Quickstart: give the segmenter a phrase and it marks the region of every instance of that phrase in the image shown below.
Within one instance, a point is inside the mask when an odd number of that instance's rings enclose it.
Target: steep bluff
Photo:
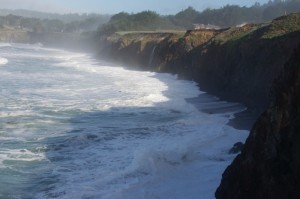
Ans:
[[[296,199],[300,198],[300,110],[300,45],[285,66],[279,77],[275,81],[272,87],[271,92],[272,99],[269,109],[262,114],[252,129],[249,137],[246,142],[242,152],[224,172],[221,184],[216,193],[216,199],[281,199],[283,198]]]
[[[112,35],[101,40],[102,51],[98,52],[103,56],[110,57],[117,61],[138,67],[140,69],[178,74],[179,77],[193,80],[199,83],[201,90],[203,90],[227,100],[241,102],[250,108],[262,111],[267,107],[269,100],[268,95],[272,82],[279,74],[284,64],[291,55],[293,50],[300,41],[300,14],[293,14],[273,20],[272,22],[264,24],[249,24],[242,27],[238,27],[219,30],[196,30],[188,31],[184,34],[174,33],[133,33],[120,36]]]
[[[108,38],[104,41],[106,51],[99,52],[121,62],[137,66],[141,69],[163,72],[170,72],[178,75],[183,78],[191,79],[199,83],[201,89],[228,100],[241,102],[251,108],[260,111],[265,110],[256,122],[250,133],[241,153],[225,171],[220,185],[216,192],[216,199],[280,199],[284,198],[295,199],[300,198],[300,72],[300,14],[293,14],[275,19],[271,23],[261,24],[249,24],[245,26],[220,30],[197,30],[189,31],[182,35],[172,33],[158,34],[128,35]]]

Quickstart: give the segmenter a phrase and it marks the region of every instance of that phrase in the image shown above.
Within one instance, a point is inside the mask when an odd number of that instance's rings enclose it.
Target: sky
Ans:
[[[160,14],[174,14],[180,11],[185,9],[189,6],[193,7],[199,11],[203,10],[207,8],[218,8],[228,4],[231,4],[245,6],[250,6],[257,2],[262,4],[267,2],[269,0],[122,0],[56,0],[0,0],[0,9],[25,9],[48,12],[55,13],[73,13],[77,12],[82,13],[91,13],[91,12],[103,14],[115,14],[124,11],[130,13],[135,13],[146,10],[156,11]]]

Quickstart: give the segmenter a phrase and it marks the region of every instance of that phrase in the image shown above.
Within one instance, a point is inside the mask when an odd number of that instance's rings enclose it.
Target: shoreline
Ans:
[[[227,124],[228,125],[238,130],[246,130],[250,131],[252,127],[257,119],[259,115],[258,113],[248,108],[242,104],[240,103],[235,103],[226,101],[221,99],[216,96],[207,93],[203,93],[198,96],[198,97],[186,99],[187,102],[192,104],[193,105],[200,111],[210,114],[224,114],[228,113],[233,115],[233,118],[230,118]],[[203,102],[207,104],[206,108],[202,106]]]
[[[238,130],[245,130],[250,131],[256,121],[260,115],[262,111],[261,112],[253,108],[248,107],[240,102],[232,102],[225,99],[217,95],[212,94],[208,91],[202,91],[198,84],[198,90],[203,93],[198,96],[199,97],[184,99],[189,103],[193,105],[200,111],[211,114],[237,112],[233,113],[234,117],[229,119],[227,125],[228,125]],[[114,61],[110,58],[105,57],[94,54],[88,54],[94,59],[98,61],[101,60],[112,66],[119,67],[123,67],[128,70],[139,71],[143,71],[152,72],[160,74],[160,73],[164,73],[177,76],[177,80],[182,80],[178,75],[170,72],[160,72],[147,69],[141,66],[129,66],[128,64]],[[214,107],[210,108],[197,107],[197,104],[206,102],[202,100],[213,100],[210,102],[221,102],[226,104],[218,108]],[[184,80],[193,82],[197,84],[197,82],[189,78]],[[206,99],[203,98],[204,95]]]
[[[247,109],[245,110],[234,114],[234,118],[230,119],[228,123],[228,125],[234,127],[235,129],[242,130],[248,130],[250,131],[253,127],[255,123],[259,117],[260,114],[256,112],[249,109]]]
[[[225,113],[229,111],[235,112],[233,118],[229,119],[228,125],[238,130],[246,130],[250,131],[256,121],[260,115],[262,111],[260,111],[254,108],[248,107],[241,102],[236,102],[228,101],[227,99],[211,93],[209,91],[205,91],[201,90],[200,86],[198,84],[198,90],[203,93],[198,96],[199,97],[185,99],[187,102],[192,104],[199,110],[204,112],[213,114],[218,113]],[[122,63],[119,61],[115,61],[108,57],[101,56],[91,53],[92,58],[98,61],[101,60],[112,66],[123,67],[128,70],[139,71],[144,71],[153,72],[158,74],[163,73],[169,74],[177,76],[177,80],[183,80],[178,76],[180,75],[169,72],[164,72],[154,71],[149,68],[148,70],[142,66],[138,66],[134,65],[130,66],[126,63]],[[203,102],[203,96],[205,95],[208,100],[214,100],[211,102],[219,102],[228,103],[223,107],[217,108],[213,107],[212,109],[208,108],[202,109],[204,108],[197,107],[197,104]],[[199,83],[189,78],[185,79],[185,80],[193,82],[197,84]]]
[[[58,56],[59,64],[62,60],[62,67],[52,69],[57,62],[52,60],[48,66],[50,70],[46,70],[44,79],[52,89],[50,92],[57,91],[58,98],[49,98],[49,92],[48,88],[42,93],[42,101],[49,105],[36,109],[42,113],[35,120],[35,111],[30,121],[36,122],[38,131],[40,125],[49,130],[45,135],[39,144],[50,149],[40,153],[49,161],[45,161],[45,165],[38,165],[38,168],[48,168],[47,164],[51,163],[50,171],[58,171],[54,182],[58,183],[46,195],[55,194],[59,197],[64,198],[71,197],[74,189],[82,187],[81,181],[88,182],[95,195],[106,194],[106,190],[120,191],[120,198],[142,198],[148,195],[139,192],[143,189],[152,195],[164,198],[183,198],[186,194],[193,198],[213,198],[214,193],[220,181],[222,172],[231,161],[234,156],[227,153],[233,142],[244,140],[247,134],[236,130],[226,125],[229,118],[226,113],[213,115],[203,114],[186,102],[183,98],[196,97],[202,93],[194,82],[178,80],[174,75],[145,72],[145,76],[138,72],[129,71],[125,73],[121,67],[112,68],[111,72],[105,67],[99,68],[100,64],[87,56],[82,57],[67,53],[61,61],[62,52],[58,51],[53,54],[53,58]],[[206,109],[217,104],[215,111],[235,109],[235,104],[229,107],[213,96],[202,94],[201,97],[205,111],[213,111]],[[136,93],[142,103],[147,105],[146,101],[162,103],[160,107],[153,104],[154,108],[144,109],[133,97]],[[61,103],[47,103],[50,99],[70,101],[70,110],[60,110]],[[97,107],[99,100],[103,100],[103,105],[109,101],[115,109],[110,112]],[[28,102],[31,108],[41,100],[41,93],[35,91],[32,100]],[[53,122],[43,123],[40,117],[49,116],[49,110],[54,112]],[[101,75],[113,75],[118,84],[111,84],[115,81],[102,81]],[[31,78],[27,89],[33,88],[35,89],[37,78]],[[107,95],[100,90],[106,91],[106,82],[112,89],[113,95]],[[72,100],[72,95],[81,102],[87,97],[92,100],[84,104]],[[47,60],[48,50],[34,52],[45,56],[42,60]],[[40,77],[34,68],[27,73],[37,75],[32,77]],[[61,121],[62,125],[58,130],[52,127]],[[64,82],[68,86],[63,88],[55,82]],[[54,79],[52,75],[58,72],[64,74]],[[43,169],[36,175],[43,177],[45,173]],[[74,95],[73,88],[80,92],[80,96]],[[35,63],[39,68],[41,59],[36,59]],[[100,190],[96,188],[102,185],[108,187]],[[66,115],[68,119],[60,118],[61,113]],[[74,163],[77,167],[75,177],[73,168]],[[119,97],[111,103],[111,96]],[[83,194],[89,195],[88,191],[82,190]],[[183,183],[189,189],[182,189]],[[135,91],[127,94],[127,89]],[[108,99],[100,99],[103,94]],[[86,169],[86,163],[89,163],[89,170]],[[126,99],[133,105],[128,106]],[[140,94],[145,92],[149,94],[140,96]],[[162,98],[153,98],[153,94]],[[63,168],[71,168],[67,170],[57,170]],[[150,83],[140,85],[144,81]],[[53,185],[45,182],[45,186]],[[66,65],[65,59],[72,70]],[[25,153],[18,149],[19,154]],[[86,67],[90,67],[88,71],[84,70]],[[115,70],[122,72],[122,76],[117,72]],[[83,75],[78,78],[78,72]],[[37,193],[34,187],[32,193]],[[72,79],[65,79],[66,75]],[[82,84],[89,77],[89,81]],[[32,136],[41,136],[39,133]],[[114,195],[110,198],[119,198]],[[106,71],[104,73],[98,72],[102,70]],[[7,188],[14,189],[12,185]],[[180,193],[173,192],[178,189]],[[53,175],[48,177],[53,180]],[[157,184],[162,189],[157,189]],[[17,93],[15,99],[19,99]],[[40,132],[46,132],[42,128]],[[75,79],[77,84],[73,85]],[[109,175],[111,170],[113,176]],[[93,164],[94,159],[98,160]],[[104,85],[100,89],[99,85]],[[91,89],[96,91],[91,93]],[[72,198],[77,198],[76,194]],[[149,96],[151,97],[144,101]]]

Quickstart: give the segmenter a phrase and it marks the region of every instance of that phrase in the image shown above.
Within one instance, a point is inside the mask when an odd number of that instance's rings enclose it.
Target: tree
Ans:
[[[194,8],[190,7],[188,7],[188,8],[180,12],[175,15],[173,20],[174,24],[178,25],[179,26],[185,27],[185,28],[189,29],[193,28],[193,25],[199,14]]]
[[[117,31],[127,31],[148,30],[154,30],[158,28],[160,23],[160,17],[157,13],[150,11],[145,11],[135,14],[130,14],[123,12],[117,14],[111,17],[111,19],[108,23],[101,27],[99,31],[103,34],[110,34]]]

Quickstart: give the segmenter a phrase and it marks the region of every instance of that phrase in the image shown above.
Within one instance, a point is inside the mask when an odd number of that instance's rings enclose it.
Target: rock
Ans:
[[[193,80],[199,84],[202,90],[228,101],[237,101],[260,113],[268,107],[269,101],[272,100],[270,108],[262,114],[252,129],[250,135],[245,144],[242,151],[224,173],[221,184],[216,193],[217,199],[263,199],[300,198],[300,95],[300,59],[300,46],[292,58],[293,50],[300,42],[300,13],[294,13],[265,24],[252,25],[216,31],[189,31],[183,36],[173,33],[149,33],[130,34],[104,40],[102,55],[109,57],[124,64],[141,66],[140,69],[178,74],[180,78]],[[155,55],[151,55],[155,45]],[[280,76],[272,86],[272,82],[280,75]],[[270,89],[272,89],[271,99],[269,97]],[[151,64],[148,63],[151,57]],[[290,61],[285,65],[290,57]]]
[[[268,107],[269,99],[269,91],[274,80],[279,74],[285,64],[300,41],[300,13],[294,13],[278,19],[266,24],[251,24],[241,27],[235,27],[227,29],[215,30],[191,30],[182,35],[182,33],[132,33],[120,36],[112,36],[102,40],[100,54],[105,57],[109,57],[113,60],[139,69],[177,74],[180,79],[188,79],[196,82],[200,85],[201,90],[217,96],[227,101],[233,101],[242,103],[250,109],[255,109],[259,114]],[[155,46],[155,54],[152,53]]]
[[[277,19],[269,23],[245,26],[216,31],[188,31],[184,36],[174,33],[158,33],[150,34],[146,33],[130,34],[105,40],[101,54],[124,64],[141,66],[140,69],[177,74],[179,78],[194,80],[200,85],[201,89],[228,101],[237,101],[260,113],[268,108],[260,117],[252,129],[250,135],[245,144],[242,151],[224,173],[221,184],[216,193],[217,199],[277,199],[286,198],[293,199],[300,198],[300,79],[300,46],[292,58],[293,50],[300,42],[300,13],[294,13]],[[155,55],[151,55],[155,45]],[[272,101],[270,108],[267,107],[271,99]],[[279,75],[281,76],[272,84]]]
[[[242,151],[244,144],[242,142],[238,142],[236,143],[235,143],[233,147],[229,150],[229,154],[236,154]]]
[[[215,194],[217,199],[280,199],[284,198],[293,199],[300,199],[300,44],[298,48],[294,53],[289,62],[285,65],[284,69],[278,79],[274,82],[271,92],[271,104],[267,111],[262,114],[252,129],[243,149],[241,154],[237,156],[231,165],[227,168],[223,174],[221,183]]]

